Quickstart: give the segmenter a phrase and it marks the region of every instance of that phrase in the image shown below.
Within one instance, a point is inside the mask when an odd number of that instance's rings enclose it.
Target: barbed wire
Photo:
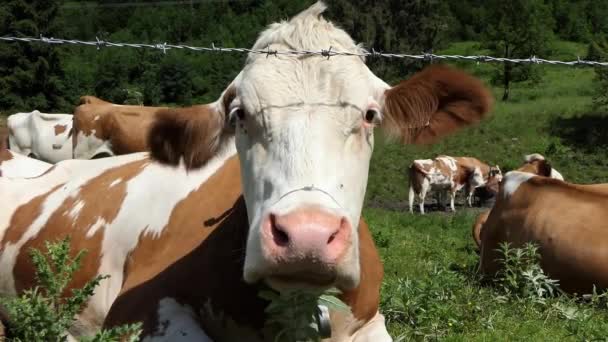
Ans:
[[[309,56],[316,55],[329,58],[336,56],[351,56],[381,58],[411,59],[428,61],[441,60],[461,60],[477,62],[486,62],[511,63],[520,64],[524,63],[575,66],[595,66],[608,67],[608,62],[603,62],[584,60],[579,57],[575,60],[569,61],[550,60],[533,56],[526,58],[508,58],[479,55],[440,55],[432,53],[408,54],[379,52],[375,50],[359,52],[337,51],[330,46],[327,50],[314,51],[310,50],[294,50],[290,49],[280,50],[273,50],[269,48],[258,50],[245,48],[225,47],[217,46],[212,43],[211,47],[202,47],[161,43],[154,44],[113,42],[96,38],[96,41],[88,41],[47,37],[42,36],[38,38],[30,37],[16,37],[6,36],[0,37],[0,41],[29,43],[36,42],[54,45],[72,45],[95,46],[98,50],[104,47],[123,47],[161,50],[164,54],[168,50],[174,49],[201,52],[248,53],[270,56],[287,55]]]

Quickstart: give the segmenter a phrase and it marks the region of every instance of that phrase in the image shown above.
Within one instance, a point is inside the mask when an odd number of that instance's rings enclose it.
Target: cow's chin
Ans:
[[[348,290],[358,286],[359,278],[354,275],[347,274],[334,270],[326,272],[279,272],[271,273],[262,277],[261,280],[273,289],[279,292],[298,291],[300,290],[314,292],[322,292],[331,288],[337,288],[341,290]]]

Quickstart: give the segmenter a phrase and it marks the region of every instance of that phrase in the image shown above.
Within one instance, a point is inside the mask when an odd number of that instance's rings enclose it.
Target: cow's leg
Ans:
[[[352,342],[392,342],[392,339],[388,333],[386,328],[384,316],[378,312],[373,318],[357,331],[353,338]]]
[[[456,191],[452,190],[451,192],[450,190],[450,207],[452,212],[455,212],[455,203]]]
[[[424,205],[426,196],[428,191],[430,187],[430,184],[428,180],[426,179],[425,178],[421,185],[421,191],[419,195],[420,204],[420,210],[421,214],[424,214]]]
[[[415,192],[413,187],[412,184],[410,184],[409,189],[409,196],[408,201],[409,199],[409,209],[410,213],[413,213],[414,200],[415,196]]]

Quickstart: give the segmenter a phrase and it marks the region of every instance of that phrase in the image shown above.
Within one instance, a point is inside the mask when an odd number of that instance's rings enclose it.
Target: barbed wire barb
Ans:
[[[269,46],[262,50],[256,50],[245,48],[216,46],[213,42],[210,47],[201,47],[178,44],[158,43],[157,44],[112,42],[95,37],[95,41],[88,41],[54,38],[49,38],[41,35],[37,38],[33,37],[22,37],[4,36],[0,37],[0,41],[32,43],[42,43],[52,45],[75,45],[94,46],[98,51],[103,47],[117,47],[144,48],[160,50],[165,54],[171,49],[186,50],[198,52],[231,52],[255,54],[270,56],[286,55],[305,56],[315,55],[329,58],[336,56],[386,58],[393,58],[423,60],[432,62],[436,60],[460,60],[476,62],[491,63],[540,64],[574,66],[591,66],[608,67],[608,62],[583,60],[578,55],[576,60],[570,61],[550,60],[531,56],[527,58],[508,58],[479,55],[464,56],[460,55],[440,55],[432,53],[424,53],[417,55],[411,54],[380,52],[376,50],[356,52],[334,50],[331,45],[327,50],[323,49],[319,51],[301,50],[271,50]]]

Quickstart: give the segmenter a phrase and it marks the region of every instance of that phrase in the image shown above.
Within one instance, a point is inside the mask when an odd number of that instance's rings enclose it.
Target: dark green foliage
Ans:
[[[1,43],[0,48],[0,108],[4,109],[15,110],[26,108],[43,110],[47,110],[66,107],[61,79],[63,75],[59,51],[50,46],[42,44],[12,43]],[[36,37],[42,34],[46,36],[53,36],[61,32],[55,21],[58,14],[60,1],[38,0],[29,1],[21,0],[5,0],[0,3],[0,33],[4,35],[23,36],[32,36]]]
[[[20,297],[0,299],[1,304],[6,308],[9,319],[10,336],[12,341],[30,341],[34,342],[51,341],[67,341],[66,331],[74,322],[75,315],[81,311],[84,305],[94,293],[94,289],[98,286],[101,280],[108,276],[98,276],[86,283],[82,288],[74,289],[68,294],[66,288],[74,275],[78,270],[85,252],[81,250],[73,259],[70,255],[70,245],[69,238],[55,243],[46,243],[46,254],[34,249],[30,251],[31,259],[36,271],[37,286],[25,291]],[[85,341],[97,342],[117,340],[121,336],[131,335],[130,341],[134,341],[139,334],[140,324],[136,324],[103,331]]]
[[[490,50],[492,55],[509,58],[524,58],[547,55],[553,35],[553,19],[550,14],[550,7],[541,0],[516,0],[510,1],[490,0],[485,2],[486,8],[484,16],[484,31],[481,35],[482,46]],[[497,70],[493,77],[494,83],[503,85],[503,92],[502,100],[508,100],[511,83],[532,80],[538,81],[540,69],[529,64],[521,65],[509,63],[502,63]]]

